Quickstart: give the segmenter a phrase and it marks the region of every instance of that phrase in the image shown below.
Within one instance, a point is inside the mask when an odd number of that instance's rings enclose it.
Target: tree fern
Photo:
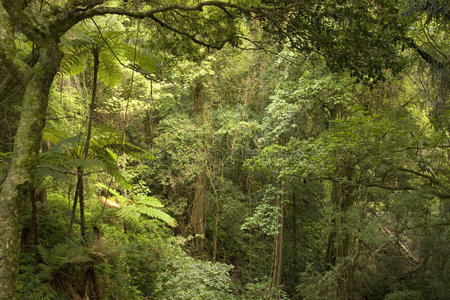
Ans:
[[[36,178],[42,180],[49,176],[62,181],[69,179],[70,176],[77,175],[77,168],[82,167],[87,173],[104,171],[113,176],[116,183],[126,189],[130,189],[131,187],[120,170],[117,165],[118,153],[125,153],[135,159],[150,159],[154,158],[148,151],[127,142],[122,142],[120,134],[117,130],[106,126],[97,126],[93,127],[93,137],[91,140],[88,158],[84,159],[82,153],[85,140],[83,136],[79,135],[67,137],[68,132],[58,126],[54,126],[45,130],[44,135],[44,139],[54,144],[49,151],[40,153],[38,167],[35,172]]]
[[[119,64],[116,58],[110,50],[106,49],[100,52],[100,59],[99,70],[98,75],[101,81],[105,84],[113,87],[118,85],[122,80],[122,72],[120,68]],[[111,42],[113,45],[114,43],[112,40]],[[115,55],[121,55],[120,54]]]
[[[74,75],[80,73],[88,67],[88,62],[91,60],[93,51],[98,51],[100,62],[98,76],[106,85],[113,86],[117,85],[121,80],[122,74],[120,70],[119,65],[115,56],[108,48],[106,43],[115,44],[115,40],[122,33],[112,30],[106,31],[100,35],[97,29],[88,22],[86,22],[75,27],[65,35],[61,43],[65,55],[61,64],[60,72],[69,75]],[[117,51],[120,56],[120,51]]]
[[[88,60],[91,54],[91,45],[93,45],[97,42],[79,25],[74,27],[69,33],[65,35],[61,42],[61,47],[65,54],[62,62],[60,68],[60,72],[69,75],[74,75],[80,73],[85,69],[86,69]]]
[[[81,244],[73,241],[68,241],[68,242],[55,245],[52,249],[47,249],[41,246],[38,246],[38,251],[42,258],[44,263],[40,265],[41,271],[41,276],[48,279],[51,278],[52,274],[57,271],[63,268],[70,267],[78,267],[95,262],[88,254],[88,249]]]
[[[60,72],[69,75],[74,75],[82,72],[88,65],[91,55],[93,49],[97,49],[100,55],[99,74],[99,78],[107,85],[114,86],[120,83],[122,78],[122,74],[119,64],[139,72],[152,73],[156,71],[156,64],[154,58],[140,49],[133,47],[118,40],[125,33],[121,24],[113,19],[105,21],[98,20],[99,28],[93,26],[92,22],[85,22],[74,27],[62,38],[61,45],[65,55],[60,68]],[[99,32],[100,27],[105,29]]]
[[[117,214],[120,218],[134,221],[138,222],[143,215],[151,218],[160,220],[173,227],[176,226],[176,222],[174,218],[159,209],[165,207],[159,200],[154,197],[149,196],[142,194],[131,194],[129,198],[123,196],[118,192],[114,189],[106,186],[100,183],[96,183],[97,187],[104,189],[107,189],[114,197],[110,200],[115,200],[120,203],[120,208],[117,212]]]
[[[150,55],[140,50],[130,46],[128,44],[122,43],[121,46],[123,50],[123,54],[127,59],[134,66],[138,66],[148,72],[153,72],[156,70],[156,66],[155,59]]]
[[[57,244],[53,248],[47,249],[40,245],[38,246],[38,250],[43,262],[40,266],[40,276],[44,279],[50,279],[57,271],[64,269],[66,270],[72,268],[85,268],[103,262],[109,257],[111,257],[119,253],[120,249],[111,246],[104,239],[98,240],[96,235],[92,233],[92,234],[86,236],[85,244],[72,240]]]

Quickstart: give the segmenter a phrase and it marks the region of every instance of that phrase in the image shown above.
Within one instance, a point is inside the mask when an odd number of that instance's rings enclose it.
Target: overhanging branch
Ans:
[[[231,40],[229,39],[223,40],[222,42],[216,45],[205,42],[198,39],[193,35],[189,33],[180,30],[162,21],[154,16],[148,17],[156,22],[156,23],[169,30],[176,33],[187,37],[194,42],[205,47],[219,50],[224,47],[225,44]]]
[[[434,67],[438,69],[446,69],[446,64],[438,59],[434,56],[426,51],[419,47],[412,38],[406,38],[405,41],[407,45],[418,53],[421,57],[421,58]]]
[[[121,15],[140,19],[149,18],[156,18],[155,15],[171,11],[187,11],[185,12],[202,11],[207,7],[215,7],[221,9],[227,17],[232,16],[230,10],[243,13],[253,13],[260,14],[265,11],[271,10],[272,11],[276,10],[276,8],[270,7],[249,7],[237,5],[231,3],[219,1],[206,1],[190,6],[177,4],[165,5],[153,8],[143,11],[139,11],[123,8],[99,6],[105,2],[104,0],[96,0],[94,1],[72,1],[72,5],[67,6],[64,10],[60,11],[55,17],[55,21],[50,25],[51,31],[59,36],[63,34],[80,21],[97,16],[112,15]],[[78,2],[78,6],[74,4]],[[87,5],[87,3],[91,3],[91,5]]]

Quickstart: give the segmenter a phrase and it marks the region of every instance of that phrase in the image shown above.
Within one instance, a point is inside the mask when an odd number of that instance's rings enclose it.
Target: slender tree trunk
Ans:
[[[79,202],[80,212],[80,219],[81,235],[83,240],[85,240],[86,234],[85,214],[84,183],[84,170],[82,167],[78,167],[77,171],[78,173],[77,180],[76,189],[72,211],[71,220],[69,226],[69,234],[71,234],[74,220],[76,212],[77,201]],[[83,159],[87,159],[89,155],[90,142],[92,134],[92,130],[93,118],[95,110],[97,89],[98,74],[99,64],[99,53],[96,49],[93,52],[94,63],[93,78],[93,86],[91,100],[89,108],[88,124],[85,145],[83,151]]]
[[[78,174],[77,181],[79,182],[78,187],[79,187],[78,196],[79,203],[80,209],[80,227],[82,240],[85,241],[86,235],[85,215],[85,211],[84,192],[84,183],[83,185],[84,178],[82,174],[82,172],[79,176]]]
[[[38,243],[39,233],[39,215],[37,207],[37,202],[45,202],[46,194],[46,193],[45,189],[40,191],[36,188],[33,188],[31,192],[31,215],[32,237],[32,241],[33,245]]]
[[[299,275],[300,271],[298,269],[298,229],[297,231],[298,223],[297,225],[298,206],[297,201],[301,200],[293,194],[291,198],[292,199],[291,224],[292,227],[291,234],[292,243],[291,254],[293,256],[292,261],[291,272],[296,275],[289,279],[289,284],[287,284],[287,288],[289,288],[291,295],[295,294],[295,287],[299,281]]]
[[[205,238],[204,217],[205,196],[204,193],[206,182],[206,175],[204,170],[199,176],[194,188],[194,196],[191,217],[191,222],[196,243],[196,249],[203,249],[203,242]]]
[[[203,92],[204,86],[200,79],[195,79],[197,80],[194,80],[192,89],[193,97],[194,110],[195,114],[199,116],[203,114],[204,108],[204,101]]]
[[[93,54],[94,61],[93,80],[93,87],[91,101],[89,109],[88,125],[85,144],[83,155],[84,160],[88,159],[89,153],[90,142],[92,134],[92,126],[96,103],[97,87],[98,76],[99,62],[99,51],[94,49]],[[80,207],[80,217],[81,235],[83,240],[85,240],[86,236],[85,208],[84,193],[84,172],[83,168],[79,168],[78,183],[77,185],[79,189],[78,194],[79,203]]]
[[[95,50],[93,52],[94,63],[93,78],[93,86],[90,106],[89,109],[88,125],[85,144],[83,155],[83,158],[86,159],[88,158],[90,143],[92,132],[93,117],[94,115],[96,103],[97,87],[98,75],[99,63],[100,65],[99,58],[99,51]]]
[[[280,210],[280,214],[277,218],[278,233],[275,238],[274,246],[274,258],[272,272],[272,281],[271,286],[273,291],[278,291],[278,289],[281,284],[282,267],[283,253],[283,246],[284,238],[283,240],[284,230],[284,209],[279,196],[277,199],[277,206]],[[277,292],[274,299],[280,299]]]
[[[215,216],[215,223],[213,241],[213,263],[217,262],[216,261],[217,251],[217,247],[218,229],[219,219],[218,204],[216,208],[217,210]]]
[[[217,191],[211,178],[210,177],[211,184],[212,190],[213,188],[214,195],[216,199],[216,204],[215,221],[213,239],[213,258],[212,260],[214,264],[216,262],[217,252],[217,246],[218,232],[219,226],[220,206],[220,195],[218,195]]]
[[[24,218],[23,213],[30,196],[32,177],[32,173],[35,168],[42,138],[42,132],[44,128],[50,88],[62,58],[62,54],[59,50],[56,41],[49,40],[46,47],[40,47],[39,60],[33,71],[33,77],[26,83],[23,99],[22,110],[15,139],[13,152],[8,172],[0,193],[0,299],[13,299],[15,292],[18,273],[18,262],[20,251],[20,239]]]
[[[78,203],[79,193],[79,189],[80,191],[79,184],[82,182],[78,180],[78,176],[77,178],[77,181],[75,191],[73,206],[72,205],[71,219],[70,219],[68,232],[70,237],[72,233],[73,224],[75,219],[76,214],[76,210]]]

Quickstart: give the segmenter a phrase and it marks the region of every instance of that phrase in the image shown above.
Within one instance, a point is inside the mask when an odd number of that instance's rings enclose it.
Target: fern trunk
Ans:
[[[71,236],[72,232],[73,224],[75,219],[77,204],[78,206],[78,194],[80,190],[79,186],[80,182],[77,177],[77,181],[75,191],[74,200],[72,208],[71,217],[69,225],[68,233],[69,231],[69,236]],[[77,171],[80,172],[80,170]],[[70,193],[70,188],[69,191]]]
[[[43,131],[48,103],[49,90],[62,58],[62,54],[59,50],[56,42],[49,39],[45,47],[41,47],[39,53],[39,61],[33,69],[33,75],[25,84],[25,89],[21,114],[14,143],[14,148],[6,179],[3,183],[0,196],[0,299],[13,299],[15,292],[18,273],[18,263],[20,251],[20,240],[24,217],[24,209],[29,203],[33,170],[35,169]]]
[[[85,206],[84,197],[84,186],[83,181],[84,181],[82,168],[80,168],[80,175],[78,175],[77,180],[78,181],[77,185],[79,189],[78,193],[78,197],[80,209],[80,227],[82,240],[84,241],[86,236],[85,214],[84,210]]]
[[[95,109],[96,102],[97,86],[98,77],[99,61],[99,50],[94,49],[93,54],[94,61],[93,80],[93,87],[91,101],[89,109],[89,114],[88,125],[83,157],[85,160],[88,158],[90,143],[92,132],[93,117]],[[79,199],[80,211],[80,219],[81,231],[82,239],[85,240],[86,236],[86,231],[85,216],[84,209],[85,211],[84,190],[84,186],[83,182],[84,178],[83,172],[83,168],[80,168],[79,170],[78,181],[81,183],[78,185],[79,189],[78,195]]]

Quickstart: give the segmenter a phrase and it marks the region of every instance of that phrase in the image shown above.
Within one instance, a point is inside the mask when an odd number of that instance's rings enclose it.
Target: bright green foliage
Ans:
[[[207,5],[200,9],[185,10],[182,5],[195,5],[201,1],[172,1],[158,2],[152,1],[107,1],[99,6],[92,1],[73,1],[75,16],[86,13],[92,4],[97,9],[127,9],[123,16],[96,16],[71,27],[57,43],[65,54],[50,92],[45,128],[32,183],[33,206],[23,208],[24,224],[17,299],[307,299],[450,299],[449,190],[450,181],[448,115],[448,14],[443,1],[332,1],[227,1],[222,8]],[[0,181],[7,173],[18,105],[8,94],[14,80],[8,77],[0,83],[0,109],[5,115],[0,156]],[[45,2],[24,1],[24,13],[40,17],[33,19],[45,32],[48,17],[68,1]],[[84,157],[89,103],[92,93],[92,60],[96,53],[100,59],[99,81],[88,155]],[[72,208],[79,169],[83,172],[86,236],[80,243],[82,222]],[[21,33],[13,32],[19,57],[37,54],[43,48]],[[125,16],[157,7],[170,9],[140,20]],[[0,75],[8,74],[1,51]],[[243,51],[237,48],[263,48],[267,51]],[[233,4],[248,7],[240,11]]]
[[[138,222],[140,221],[142,215],[152,218],[160,220],[166,223],[171,226],[176,226],[176,221],[166,213],[158,209],[164,207],[159,200],[154,197],[148,196],[144,194],[140,193],[136,194],[130,194],[129,198],[123,196],[113,189],[101,183],[96,183],[97,187],[101,188],[106,190],[114,196],[114,200],[118,201],[120,207],[117,213],[119,217],[127,221]],[[112,197],[111,200],[107,199],[108,201],[112,201]]]
[[[142,51],[125,43],[118,38],[125,36],[125,29],[116,16],[106,19],[102,18],[97,22],[93,20],[86,21],[71,29],[63,38],[61,45],[66,53],[61,65],[61,72],[68,75],[74,75],[83,72],[91,63],[93,52],[99,53],[100,62],[99,67],[99,77],[106,85],[115,86],[121,83],[123,74],[121,64],[130,66],[130,68],[138,68],[150,73],[156,71],[156,63],[150,56],[142,52]]]
[[[121,143],[120,138],[120,134],[114,129],[103,126],[94,129],[94,136],[90,143],[90,151],[87,159],[83,159],[83,149],[85,141],[84,137],[79,135],[65,138],[67,131],[55,128],[49,129],[44,133],[44,139],[55,144],[49,151],[41,153],[39,166],[36,172],[37,179],[41,180],[48,176],[58,179],[68,178],[68,175],[76,175],[77,167],[87,168],[87,172],[98,172],[96,173],[106,172],[112,175],[118,183],[127,187],[127,182],[119,170],[116,163],[117,159],[116,151],[125,151],[131,154],[144,152],[143,149],[127,143]]]
[[[275,206],[270,205],[269,203],[264,203],[260,204],[255,208],[252,216],[247,218],[243,224],[241,225],[241,229],[246,230],[252,229],[256,229],[260,230],[265,234],[269,236],[277,235],[278,229],[276,223],[276,218],[279,214],[279,208]]]
[[[233,267],[229,265],[221,263],[212,263],[194,259],[181,251],[177,251],[169,263],[167,270],[159,276],[156,291],[156,299],[174,299],[178,300],[187,299],[238,299],[231,294],[231,282],[229,274]]]

